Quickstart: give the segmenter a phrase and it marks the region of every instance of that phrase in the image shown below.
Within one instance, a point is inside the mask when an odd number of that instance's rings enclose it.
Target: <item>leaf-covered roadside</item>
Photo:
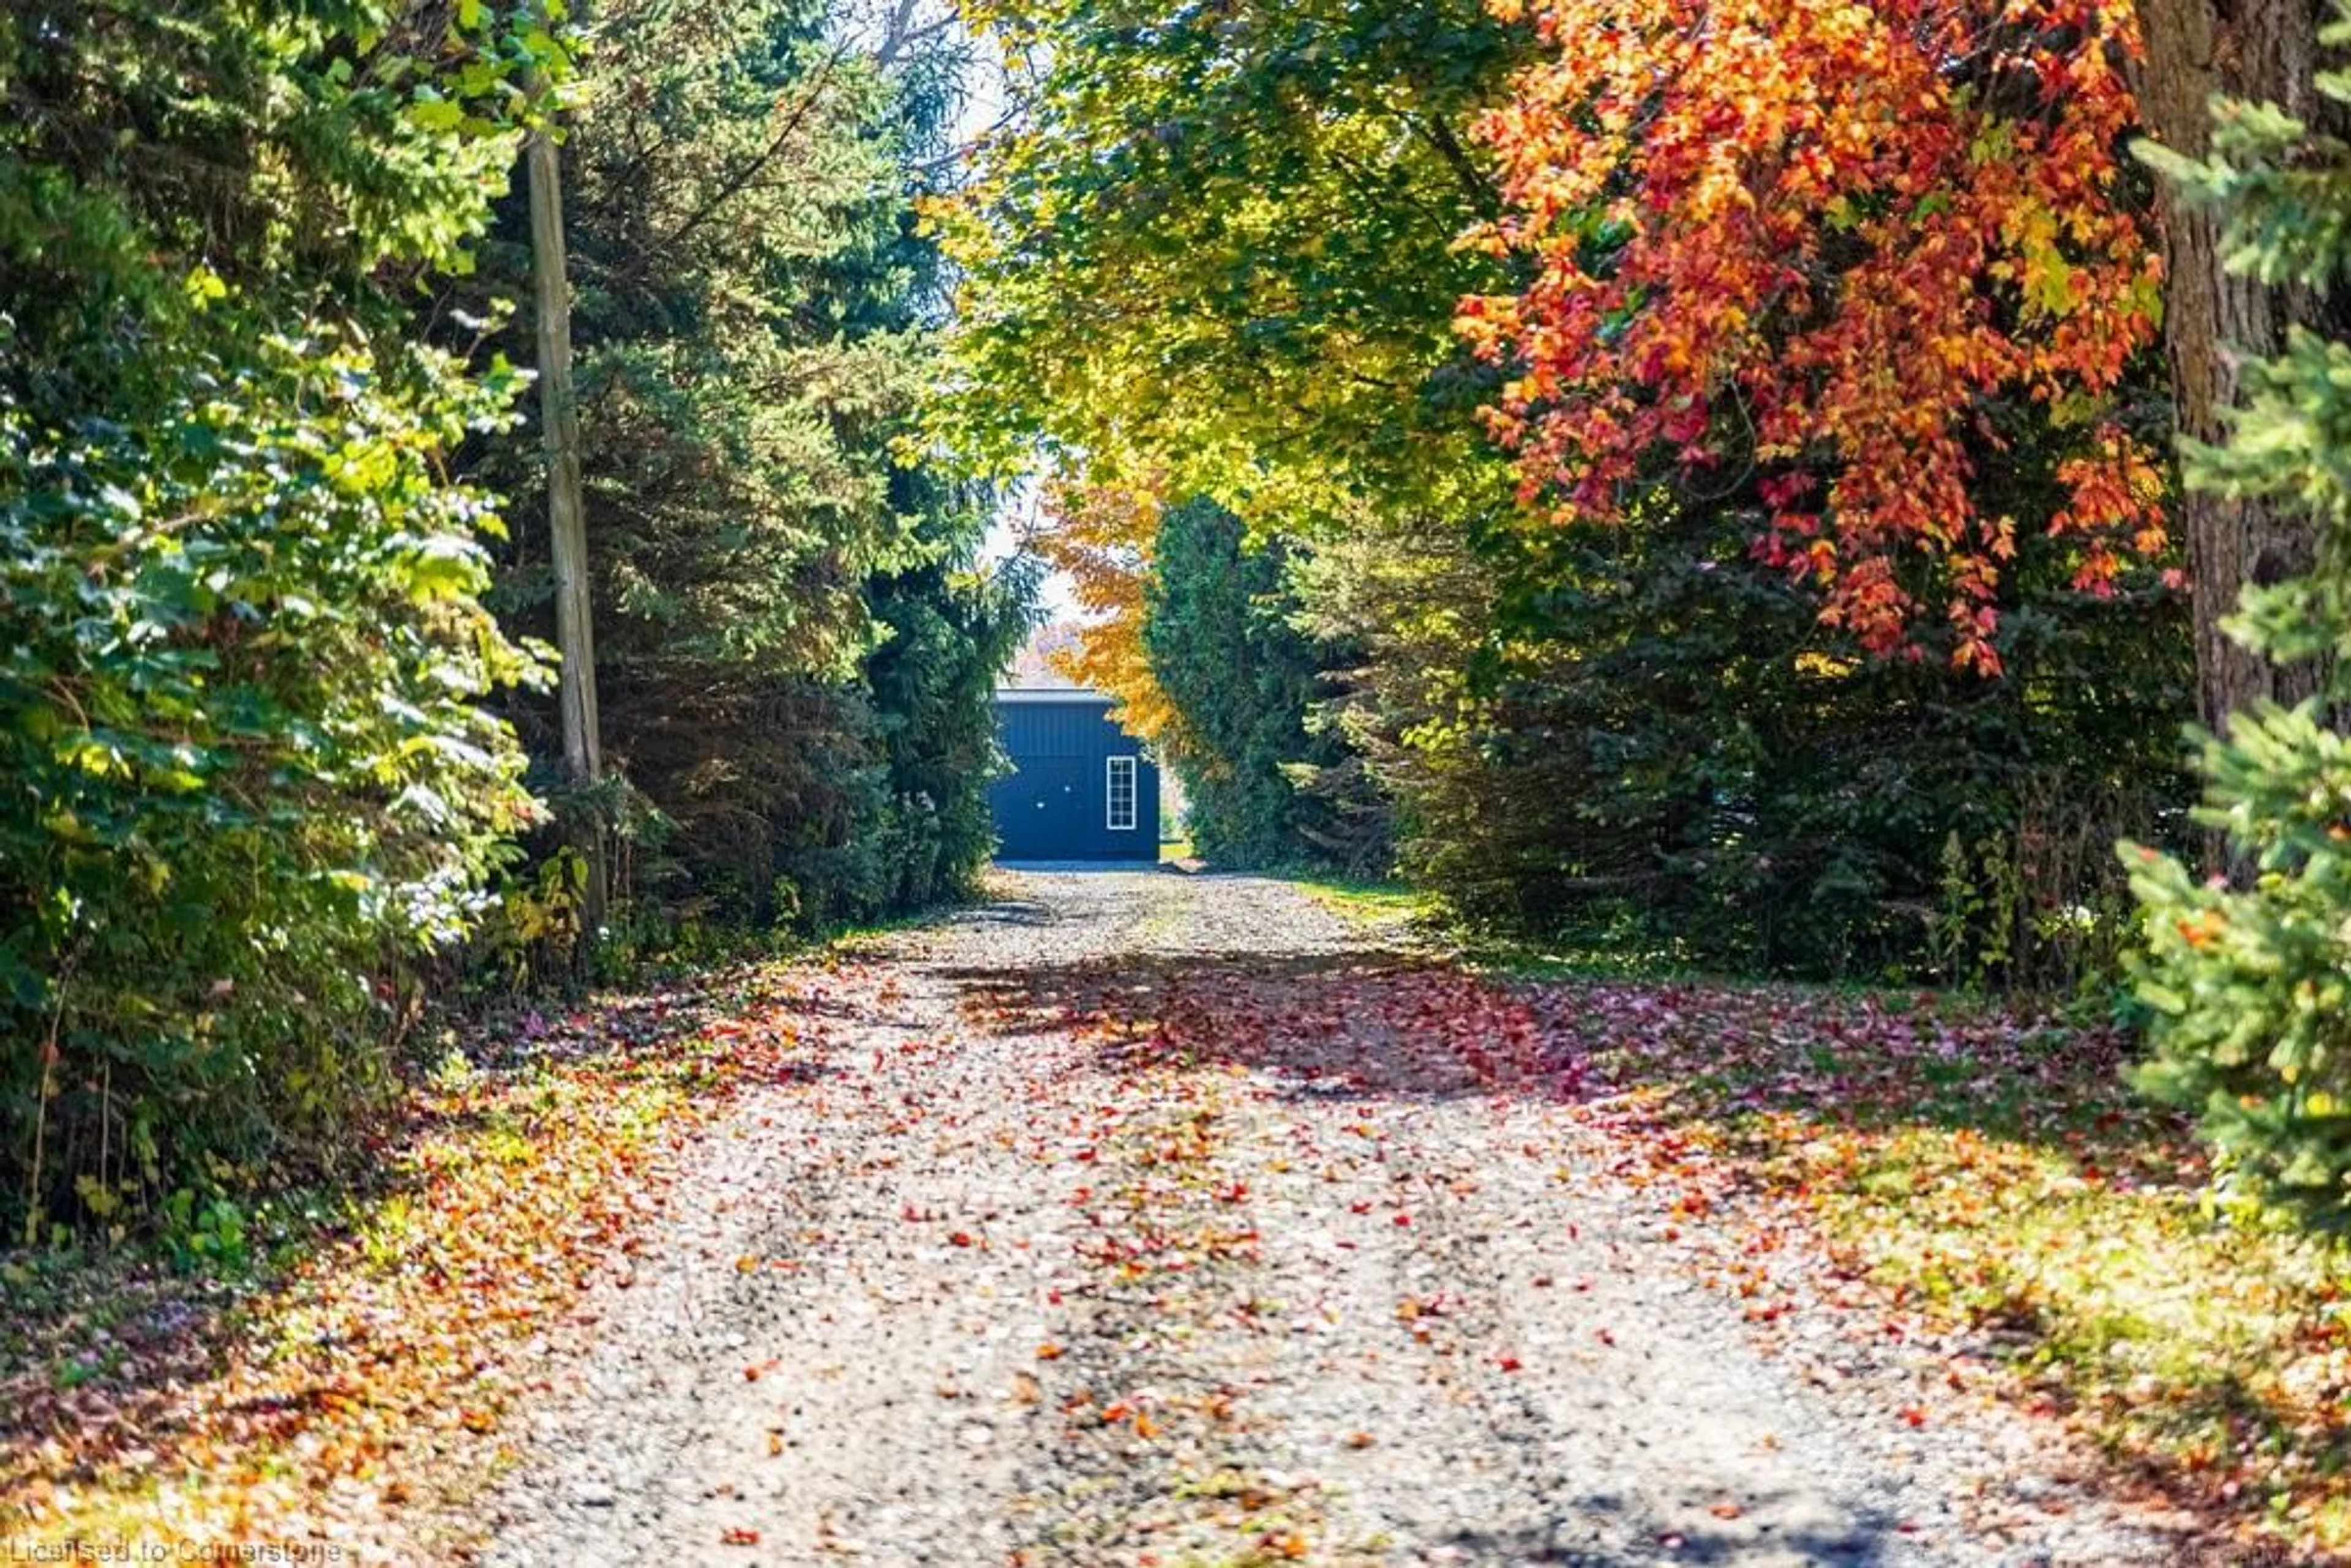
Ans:
[[[183,1270],[153,1255],[92,1259],[17,1253],[0,1263],[0,1531],[17,1540],[204,1543],[321,1538],[377,1553],[392,1543],[458,1543],[452,1512],[509,1458],[501,1420],[591,1318],[583,1299],[600,1281],[625,1289],[639,1220],[665,1202],[675,1141],[724,1110],[736,1086],[794,1071],[813,973],[770,963],[716,970],[675,988],[602,997],[557,1017],[522,1011],[452,1042],[439,1066],[414,1078],[370,1137],[374,1179],[338,1208],[285,1197],[246,1223],[196,1224],[196,1248],[213,1260]]]
[[[2351,1547],[2351,1345],[2342,1319],[2346,1262],[2331,1246],[2212,1203],[2204,1157],[2184,1121],[2139,1100],[2124,1082],[2128,1041],[2100,1032],[2040,1027],[1951,1001],[1786,988],[1609,983],[1534,987],[1540,1010],[1586,1050],[1613,1092],[1593,1108],[1623,1139],[1625,1172],[1657,1187],[1677,1226],[1725,1262],[1720,1277],[1762,1322],[1790,1309],[1763,1286],[1767,1260],[1803,1256],[1813,1240],[1827,1262],[1803,1296],[1956,1346],[1949,1388],[1991,1390],[2087,1436],[2125,1470],[2209,1521],[2311,1561]]]

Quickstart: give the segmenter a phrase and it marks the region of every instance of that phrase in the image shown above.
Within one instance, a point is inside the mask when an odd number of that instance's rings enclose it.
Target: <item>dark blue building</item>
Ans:
[[[1072,688],[999,690],[995,697],[998,738],[1014,771],[991,786],[990,801],[998,839],[998,858],[1008,861],[1155,861],[1159,853],[1159,779],[1142,746],[1112,720],[1109,696]]]

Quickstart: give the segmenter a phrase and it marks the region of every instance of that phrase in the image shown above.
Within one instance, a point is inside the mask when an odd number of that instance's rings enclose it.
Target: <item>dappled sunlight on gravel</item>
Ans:
[[[993,908],[862,952],[862,983],[904,988],[899,1002],[827,1043],[828,1073],[747,1103],[711,1144],[705,1204],[676,1218],[613,1332],[538,1421],[536,1451],[507,1498],[492,1562],[626,1562],[706,1548],[723,1561],[1061,1564],[2161,1562],[2187,1549],[2158,1520],[2101,1499],[2093,1462],[2060,1429],[1949,1385],[1950,1361],[1934,1347],[1810,1312],[1818,1252],[1792,1228],[1755,1256],[1746,1228],[1708,1207],[1738,1199],[1739,1180],[1699,1195],[1682,1177],[1731,1164],[1604,1075],[1591,1043],[1537,995],[1396,951],[1279,882],[1151,873],[1063,873],[1006,882]]]

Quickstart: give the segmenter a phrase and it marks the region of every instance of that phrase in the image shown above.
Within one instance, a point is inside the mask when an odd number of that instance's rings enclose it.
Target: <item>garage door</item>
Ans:
[[[1102,765],[1082,758],[1032,758],[1020,764],[1018,773],[995,786],[996,814],[1001,842],[998,854],[1006,860],[1047,860],[1092,858],[1101,855],[1101,824],[1094,821],[1098,802],[1092,782]]]

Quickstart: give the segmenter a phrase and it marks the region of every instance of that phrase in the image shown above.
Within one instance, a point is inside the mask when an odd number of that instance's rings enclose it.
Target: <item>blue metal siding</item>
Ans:
[[[1159,841],[1158,774],[1141,745],[1110,720],[1108,698],[1076,694],[1067,699],[998,702],[998,737],[1014,771],[990,787],[990,801],[998,836],[998,856],[1008,861],[1102,860],[1156,861]],[[1137,758],[1135,828],[1113,831],[1108,825],[1108,761],[1113,756]]]

